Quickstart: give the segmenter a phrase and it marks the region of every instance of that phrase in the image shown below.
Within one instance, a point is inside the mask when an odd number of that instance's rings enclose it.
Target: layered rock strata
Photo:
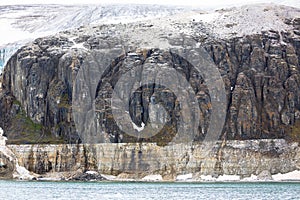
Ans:
[[[300,149],[298,143],[288,143],[284,140],[251,140],[247,141],[234,141],[220,142],[214,145],[211,154],[207,155],[201,144],[188,145],[182,144],[162,147],[152,143],[142,144],[127,144],[121,143],[117,144],[73,145],[8,145],[18,158],[19,164],[32,171],[42,175],[49,172],[94,171],[102,174],[113,175],[122,178],[129,178],[140,179],[148,175],[157,174],[161,175],[164,180],[175,180],[178,175],[191,174],[196,178],[202,175],[209,175],[216,177],[223,175],[236,175],[242,178],[258,175],[268,172],[270,174],[285,173],[300,169]]]

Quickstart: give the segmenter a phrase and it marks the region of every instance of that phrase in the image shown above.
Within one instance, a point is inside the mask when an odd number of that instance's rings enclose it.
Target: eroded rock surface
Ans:
[[[268,179],[271,174],[285,173],[300,169],[300,151],[298,143],[288,143],[284,140],[249,140],[247,141],[228,141],[219,148],[221,142],[214,145],[213,150],[210,155],[206,155],[205,148],[199,144],[189,145],[181,144],[162,147],[152,143],[135,144],[131,143],[83,145],[11,145],[7,146],[18,156],[20,165],[34,172],[42,175],[52,171],[52,173],[77,171],[86,172],[72,177],[76,180],[88,180],[90,179],[101,180],[102,174],[113,175],[119,178],[134,179],[141,179],[146,176],[155,174],[162,176],[163,180],[175,180],[178,175],[193,174],[193,178],[196,179],[201,176],[207,176],[218,177],[225,174],[240,176],[241,179],[253,175],[257,175],[261,179]]]
[[[299,140],[299,119],[300,115],[299,78],[300,39],[299,30],[299,18],[287,18],[282,19],[288,30],[270,30],[255,34],[223,39],[219,39],[206,30],[207,26],[200,22],[194,22],[189,19],[173,18],[127,24],[104,25],[89,27],[82,27],[72,31],[66,31],[56,35],[37,39],[30,44],[21,48],[8,62],[3,74],[0,100],[0,122],[5,130],[10,143],[58,143],[69,142],[74,143],[81,142],[80,133],[80,126],[76,129],[72,113],[73,88],[77,73],[85,63],[87,57],[95,50],[123,50],[111,63],[99,82],[95,83],[98,92],[92,97],[91,101],[96,100],[97,120],[97,125],[102,127],[105,133],[106,142],[135,142],[140,141],[129,136],[117,126],[111,112],[110,100],[114,86],[118,80],[123,74],[131,69],[147,65],[157,66],[163,68],[167,66],[176,70],[185,77],[194,90],[199,104],[200,112],[198,131],[193,139],[197,141],[203,140],[210,125],[211,105],[211,98],[203,74],[195,72],[189,62],[167,51],[154,48],[147,49],[146,46],[154,46],[158,43],[162,46],[181,46],[188,50],[191,45],[203,47],[208,53],[220,72],[226,89],[227,101],[225,105],[227,113],[221,139],[247,139],[284,138],[292,140]],[[139,127],[147,124],[151,115],[149,111],[149,103],[153,101],[163,106],[167,112],[167,116],[157,115],[158,120],[166,124],[161,133],[148,141],[167,144],[176,132],[177,128],[176,121],[181,111],[185,112],[177,101],[177,97],[168,88],[152,85],[147,86],[141,85],[132,97],[129,112],[134,123]],[[182,91],[186,88],[178,87]]]

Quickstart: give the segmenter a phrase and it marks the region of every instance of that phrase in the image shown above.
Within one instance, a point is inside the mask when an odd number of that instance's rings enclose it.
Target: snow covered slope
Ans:
[[[292,7],[285,6],[273,4],[254,4],[252,5],[247,5],[240,7],[236,7],[225,9],[217,10],[212,12],[206,13],[201,12],[195,15],[190,16],[197,22],[203,22],[208,29],[209,29],[211,34],[219,38],[223,38],[240,37],[246,35],[261,33],[263,31],[267,31],[271,30],[280,32],[284,30],[289,30],[294,27],[288,25],[285,20],[289,19],[300,18],[300,9]]]
[[[76,28],[85,25],[104,23],[126,23],[141,20],[163,17],[182,12],[186,12],[187,8],[176,6],[148,5],[71,5],[15,5],[13,6],[0,6],[0,30],[1,34],[0,41],[0,69],[15,50],[29,41],[35,38],[53,34],[64,30]]]
[[[174,14],[185,11],[185,8],[170,6],[148,5],[106,5],[102,6],[98,5],[76,5],[72,6],[60,5],[32,5],[20,6],[0,6],[0,21],[2,36],[6,36],[0,39],[0,46],[9,42],[13,42],[17,39],[24,39],[35,33],[55,33],[62,30],[76,28],[82,25],[105,23],[123,23],[140,20],[161,17]],[[21,30],[23,35],[14,35],[14,33],[20,33]],[[6,33],[9,29],[10,33]]]
[[[298,0],[275,0],[274,3],[281,4],[281,5],[290,6],[298,8],[300,8],[300,1]]]

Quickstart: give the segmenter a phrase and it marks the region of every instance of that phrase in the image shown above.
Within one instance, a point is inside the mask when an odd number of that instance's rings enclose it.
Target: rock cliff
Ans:
[[[247,177],[253,174],[262,176],[299,170],[299,145],[296,141],[300,140],[300,31],[300,10],[287,7],[272,7],[273,13],[269,13],[270,7],[260,6],[259,16],[275,15],[278,21],[272,26],[253,31],[234,33],[247,25],[250,19],[244,17],[242,22],[230,15],[231,11],[221,10],[222,16],[231,20],[229,24],[224,23],[221,28],[226,31],[215,34],[221,27],[217,20],[215,27],[203,21],[194,19],[195,14],[167,17],[167,18],[134,23],[86,26],[37,39],[17,51],[8,61],[0,81],[0,125],[4,128],[9,144],[25,144],[9,146],[18,158],[19,164],[36,173],[75,171],[92,171],[129,178],[142,178],[147,175],[158,174],[166,180],[173,180],[181,174],[206,175],[218,176],[223,174]],[[124,115],[130,117],[130,123],[120,118],[112,104],[113,94],[122,97],[126,91],[133,91],[124,110]],[[212,127],[218,127],[222,130],[215,140],[220,139],[213,147],[211,154],[205,156],[207,150],[200,144],[207,136]],[[222,85],[217,81],[217,77],[207,75],[204,71],[198,71],[192,60],[199,56],[206,56],[206,62],[202,63],[208,71],[212,71],[211,66],[215,66],[222,79]],[[193,145],[171,143],[178,135],[183,133]],[[149,77],[162,82],[146,84],[142,81],[143,74],[140,70],[148,70]],[[130,127],[137,133],[145,131],[150,137],[136,137],[129,133]],[[159,72],[164,70],[175,71],[179,82],[169,74],[151,73],[155,70]],[[9,174],[16,169],[12,162],[6,171],[0,167],[1,173]],[[78,76],[89,82],[90,88],[78,80]],[[224,109],[224,123],[213,116],[221,116]],[[216,101],[224,102],[220,108],[214,106]],[[103,179],[100,175],[85,175],[92,178]],[[243,13],[249,17],[249,8],[243,8]],[[82,87],[81,93],[74,89],[76,84]],[[100,57],[102,51],[113,56]],[[225,90],[224,101],[221,101],[223,85]],[[9,163],[5,156],[0,155],[3,162]],[[182,55],[192,54],[189,61]],[[188,126],[182,126],[181,121],[187,121]],[[182,54],[172,51],[178,47]],[[217,87],[211,87],[210,81],[215,83]],[[204,49],[200,55],[195,50]],[[92,67],[103,70],[101,74]],[[84,106],[78,108],[74,101]],[[168,85],[162,84],[171,78]],[[107,144],[85,144],[103,142]],[[81,135],[87,130],[89,135]],[[192,139],[187,135],[192,131]],[[155,135],[151,135],[153,131],[158,130]],[[80,180],[86,176],[77,176]],[[183,112],[187,117],[182,119]],[[122,88],[115,94],[118,87]]]
[[[287,26],[286,30],[270,30],[255,34],[223,39],[216,37],[207,30],[207,26],[201,22],[196,22],[187,18],[156,20],[143,23],[121,24],[84,27],[71,31],[66,31],[56,35],[37,39],[30,44],[19,49],[8,62],[3,74],[2,81],[0,108],[1,124],[6,131],[10,143],[39,143],[80,142],[81,138],[76,130],[72,113],[72,102],[74,81],[87,56],[94,50],[119,48],[123,45],[123,53],[112,62],[107,73],[102,76],[102,80],[97,87],[96,104],[98,124],[103,127],[110,142],[120,142],[137,141],[120,130],[112,116],[112,110],[108,103],[117,80],[129,69],[150,65],[163,67],[167,65],[176,70],[187,79],[195,92],[200,108],[199,131],[195,136],[194,140],[202,140],[207,132],[211,111],[211,97],[202,74],[194,75],[195,71],[190,63],[176,54],[153,48],[140,50],[133,47],[147,42],[147,35],[172,45],[180,45],[187,47],[191,44],[198,44],[208,51],[211,58],[218,68],[224,82],[227,95],[227,113],[221,138],[232,139],[251,139],[276,138],[299,139],[299,123],[300,112],[299,83],[300,36],[299,32],[300,18],[290,18],[286,15],[282,22]],[[149,106],[150,97],[156,96],[156,102],[163,105],[167,112],[167,117],[158,119],[166,124],[159,135],[148,141],[166,143],[177,129],[176,121],[181,110],[173,93],[167,88],[155,85],[150,85],[138,88],[131,100],[131,108],[130,112],[133,122],[138,125],[146,124],[150,115]]]
[[[270,175],[280,173],[285,173],[300,169],[300,151],[298,143],[288,143],[284,140],[259,140],[237,141],[229,141],[222,144],[222,150],[218,150],[222,142],[216,144],[211,155],[205,156],[204,148],[199,144],[190,145],[180,144],[162,147],[152,143],[135,144],[131,143],[85,145],[81,144],[57,145],[8,145],[18,158],[20,165],[44,177],[49,172],[78,172],[95,171],[103,174],[116,176],[120,178],[133,179],[140,179],[148,175],[157,174],[161,175],[164,180],[175,180],[178,175],[193,174],[193,179],[197,180],[201,180],[201,176],[209,176],[218,177],[224,175],[238,175],[241,179],[255,175],[259,175],[267,172]]]

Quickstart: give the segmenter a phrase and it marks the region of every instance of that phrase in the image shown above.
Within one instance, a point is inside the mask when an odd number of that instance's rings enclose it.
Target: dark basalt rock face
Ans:
[[[171,141],[178,131],[179,117],[185,111],[175,94],[171,89],[158,83],[152,84],[140,85],[132,94],[130,99],[128,112],[133,122],[140,128],[142,123],[147,125],[150,121],[151,114],[149,109],[150,105],[161,105],[166,111],[166,113],[160,110],[155,113],[155,116],[151,115],[154,121],[160,121],[164,126],[156,135],[150,138],[139,139],[129,135],[122,131],[116,123],[112,112],[111,101],[113,90],[116,86],[117,82],[125,73],[130,71],[131,69],[144,66],[144,70],[154,69],[158,66],[158,71],[163,70],[166,68],[174,69],[187,80],[192,87],[200,107],[199,129],[198,133],[194,135],[194,139],[199,141],[203,139],[209,125],[210,109],[210,98],[208,89],[203,78],[191,64],[176,54],[169,52],[165,52],[158,49],[152,49],[130,54],[119,59],[117,63],[109,69],[109,73],[104,75],[101,79],[96,94],[96,106],[98,123],[104,125],[104,129],[108,136],[111,142],[154,142],[167,144]],[[129,91],[134,90],[135,80],[141,80],[143,76],[141,70],[133,75],[134,79],[127,79],[120,84],[124,85],[128,85]],[[182,84],[174,86],[181,92],[187,90]],[[163,74],[156,74],[155,78],[160,79]]]
[[[80,63],[80,56],[75,60],[72,56],[60,50],[68,45],[68,40],[64,38],[49,37],[51,38],[38,39],[30,46],[21,48],[10,60],[3,75],[3,86],[1,106],[3,111],[1,116],[2,126],[8,131],[7,136],[13,140],[24,136],[33,142],[35,139],[38,143],[46,135],[50,141],[57,142],[55,137],[64,136],[65,140],[72,141],[78,140],[78,136],[74,136],[75,128],[72,126],[70,109],[72,89],[72,81],[74,74],[73,69]]]
[[[271,31],[258,35],[248,36],[244,38],[238,38],[222,44],[211,45],[207,49],[213,57],[221,72],[226,83],[231,83],[227,85],[228,99],[228,111],[227,120],[225,128],[225,134],[227,138],[234,139],[282,138],[290,134],[290,130],[296,123],[299,118],[299,36],[290,32],[280,32]]]
[[[221,137],[229,139],[287,138],[294,139],[298,137],[297,133],[300,115],[300,81],[299,77],[300,47],[300,38],[297,19],[285,23],[294,23],[295,30],[284,32],[270,31],[255,35],[251,35],[240,38],[233,38],[229,40],[218,40],[210,38],[195,38],[196,42],[200,42],[210,55],[212,60],[218,67],[224,82],[228,100],[226,121]],[[96,34],[84,34],[81,29],[77,30],[75,42],[82,43],[87,50],[79,49],[72,49],[73,43],[67,38],[68,32],[58,36],[48,37],[35,40],[32,44],[21,48],[9,61],[4,71],[0,101],[0,124],[4,129],[10,142],[42,142],[46,143],[57,142],[80,142],[80,138],[76,130],[72,115],[72,89],[75,78],[86,57],[92,49],[113,48],[119,45],[117,39],[123,27],[114,25],[115,32],[111,31],[112,27],[108,26],[94,27]],[[112,62],[109,72],[104,75],[100,83],[95,97],[97,113],[98,122],[106,131],[111,142],[120,142],[137,141],[120,131],[113,119],[109,100],[116,81],[126,70],[149,63],[154,59],[153,66],[159,63],[168,65],[178,70],[188,81],[192,85],[197,97],[201,113],[199,133],[195,136],[195,140],[203,140],[208,126],[211,108],[209,92],[200,74],[193,77],[193,68],[187,61],[176,58],[169,52],[164,52],[158,49],[148,49],[143,52],[136,52],[136,57],[125,52],[120,57],[118,62]],[[176,119],[180,112],[176,97],[168,88],[156,85],[140,86],[131,98],[130,114],[136,125],[147,124],[149,116],[148,106],[152,96],[157,96],[156,101],[166,108],[168,115],[163,121],[167,124],[158,136],[148,141],[160,142],[160,138],[164,137],[162,144],[169,141],[168,135],[176,131]],[[194,24],[195,31],[200,25]]]

